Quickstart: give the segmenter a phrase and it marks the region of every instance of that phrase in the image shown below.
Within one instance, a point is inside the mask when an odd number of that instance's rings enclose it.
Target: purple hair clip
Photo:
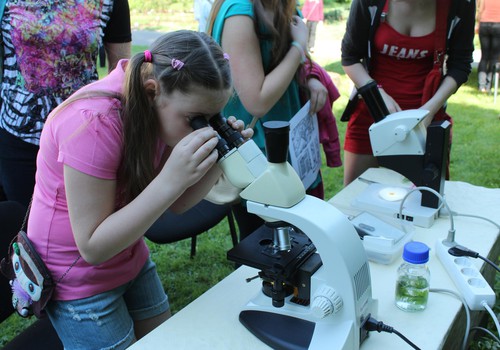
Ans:
[[[230,57],[228,53],[223,53],[223,57],[227,60],[229,61],[230,59]]]
[[[173,58],[172,60],[171,58],[171,63],[172,67],[176,70],[181,70],[185,63],[177,59]]]

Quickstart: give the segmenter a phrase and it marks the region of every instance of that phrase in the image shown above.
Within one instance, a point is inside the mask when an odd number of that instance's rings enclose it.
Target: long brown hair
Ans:
[[[292,16],[296,14],[296,0],[252,0],[254,13],[254,22],[255,32],[260,40],[268,40],[272,42],[271,58],[269,67],[266,67],[265,74],[273,70],[283,59],[290,48],[290,44],[292,40],[290,29],[290,23]],[[216,0],[211,10],[209,18],[209,23],[207,27],[207,33],[211,35],[215,19],[222,5],[225,0]],[[265,15],[266,9],[272,10],[274,14],[272,22]],[[265,35],[262,28],[265,28]]]
[[[180,30],[165,34],[156,40],[150,47],[152,59],[151,63],[146,62],[144,53],[137,54],[132,57],[126,69],[124,96],[124,104],[122,114],[123,122],[124,152],[119,174],[119,182],[121,186],[123,199],[128,202],[135,198],[153,179],[158,172],[154,167],[154,162],[157,150],[159,133],[159,123],[154,106],[148,97],[143,85],[146,80],[152,78],[159,82],[162,94],[169,94],[176,90],[187,94],[193,85],[215,90],[227,90],[232,86],[229,63],[219,45],[207,34],[188,30]],[[178,70],[172,67],[173,58],[182,61],[185,65]]]

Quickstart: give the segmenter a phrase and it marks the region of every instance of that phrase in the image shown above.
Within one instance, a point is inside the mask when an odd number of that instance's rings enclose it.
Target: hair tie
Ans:
[[[172,67],[176,70],[181,70],[185,63],[177,59],[173,58],[172,60],[171,58],[171,63]]]
[[[230,57],[228,53],[223,53],[223,57],[227,60],[229,61]]]
[[[150,51],[149,50],[145,50],[144,53],[144,61],[149,63],[152,62],[152,55]]]

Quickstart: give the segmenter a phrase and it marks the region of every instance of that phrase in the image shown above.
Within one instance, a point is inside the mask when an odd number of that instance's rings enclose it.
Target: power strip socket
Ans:
[[[470,309],[479,311],[484,309],[482,302],[485,301],[491,308],[495,303],[495,293],[473,262],[471,257],[458,257],[451,255],[448,251],[451,246],[445,244],[440,239],[436,243],[436,253],[455,285],[462,295]]]

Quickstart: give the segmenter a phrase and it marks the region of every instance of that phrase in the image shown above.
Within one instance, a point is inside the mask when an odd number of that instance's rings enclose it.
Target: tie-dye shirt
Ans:
[[[103,42],[126,42],[131,40],[128,6],[127,0],[8,0],[1,23],[4,52],[4,76],[0,92],[2,103],[0,111],[0,127],[29,143],[38,144],[42,127],[48,114],[54,108],[79,88],[98,79],[98,75],[96,66],[99,48]],[[123,32],[114,38],[109,38],[105,29],[109,22],[119,26]],[[125,5],[127,10],[118,12],[120,14],[126,14],[128,18],[120,18],[110,22],[111,16],[119,16],[113,8]],[[113,33],[119,32],[114,28]]]

